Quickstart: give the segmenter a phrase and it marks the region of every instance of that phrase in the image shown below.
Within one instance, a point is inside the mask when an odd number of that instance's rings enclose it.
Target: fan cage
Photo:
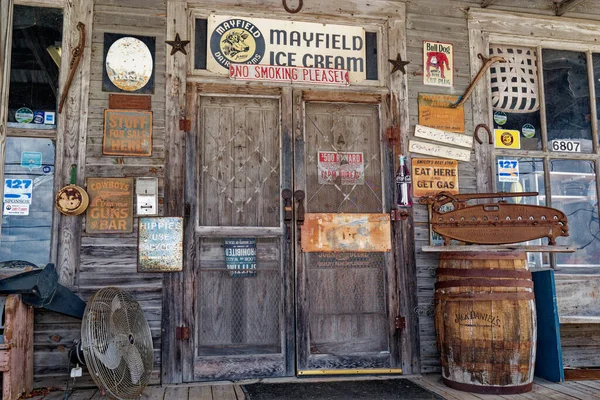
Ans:
[[[131,295],[118,288],[110,287],[99,290],[93,295],[86,307],[82,323],[82,346],[87,367],[92,378],[98,387],[103,388],[112,396],[120,400],[138,399],[147,385],[153,368],[153,346],[150,328],[139,304]]]

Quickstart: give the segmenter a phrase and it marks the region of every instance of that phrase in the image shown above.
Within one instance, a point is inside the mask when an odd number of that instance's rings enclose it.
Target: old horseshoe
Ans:
[[[303,5],[303,0],[299,0],[299,3],[296,9],[291,9],[287,4],[287,0],[282,0],[283,6],[286,11],[293,14],[297,13],[302,9]]]

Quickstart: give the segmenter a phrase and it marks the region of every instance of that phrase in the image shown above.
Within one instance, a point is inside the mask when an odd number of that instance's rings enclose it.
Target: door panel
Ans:
[[[336,370],[353,369],[360,370],[396,368],[399,356],[390,344],[394,334],[389,329],[393,312],[389,307],[388,279],[396,279],[390,253],[313,252],[300,254],[298,265],[297,327],[298,367],[300,375],[315,370]],[[379,108],[374,104],[312,103],[305,103],[304,121],[305,133],[303,148],[296,147],[295,152],[302,151],[304,169],[296,168],[296,182],[306,182],[306,208],[309,213],[383,213],[387,209],[382,188],[382,157]],[[337,153],[341,172],[347,157],[358,154],[362,156],[362,169],[356,164],[345,173],[361,172],[363,176],[346,179],[340,174],[323,173],[324,165],[319,166],[319,152]]]
[[[283,306],[283,269],[285,265],[283,235],[284,231],[281,215],[281,171],[286,163],[291,171],[291,160],[283,160],[280,127],[280,98],[217,96],[199,96],[197,103],[197,132],[195,148],[189,157],[188,164],[196,166],[194,198],[189,200],[194,204],[196,218],[193,241],[194,255],[193,269],[194,284],[189,295],[193,300],[188,309],[192,319],[193,380],[233,379],[282,376],[287,374]],[[252,269],[228,269],[225,251],[225,240],[233,238],[251,239],[256,241],[256,267]]]

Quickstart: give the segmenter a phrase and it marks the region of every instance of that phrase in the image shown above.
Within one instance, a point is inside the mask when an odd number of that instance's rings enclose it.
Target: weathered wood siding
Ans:
[[[482,2],[478,0],[465,1],[457,0],[421,0],[417,1],[406,1],[407,23],[407,49],[409,65],[407,69],[410,118],[409,138],[414,137],[414,127],[418,120],[418,105],[417,98],[419,93],[436,93],[462,95],[471,81],[469,33],[467,23],[467,13],[470,8],[480,8]],[[428,243],[429,237],[427,212],[426,207],[415,205],[415,237],[417,264],[418,307],[415,311],[419,316],[421,362],[423,372],[439,371],[439,356],[436,348],[433,312],[434,301],[433,297],[438,255],[421,252],[421,248]],[[447,42],[454,44],[454,87],[450,89],[423,85],[423,68],[422,57],[423,40]],[[488,9],[517,12],[532,15],[554,16],[551,0],[503,0],[494,2]],[[565,366],[599,365],[598,356],[591,356],[581,349],[575,341],[571,340],[578,330],[569,325],[563,324],[565,342],[563,344]],[[459,162],[459,185],[461,193],[471,193],[476,191],[476,158],[473,153],[471,163]],[[587,1],[568,11],[563,17],[568,18],[577,18],[600,21],[600,12],[595,1]],[[474,128],[472,99],[465,104],[465,134],[473,135]],[[568,304],[561,305],[559,296],[559,306],[562,314],[573,315],[574,310]],[[586,332],[599,332],[600,324],[587,325]],[[587,342],[588,350],[597,352],[598,346],[594,341]]]
[[[127,1],[97,0],[94,4],[93,25],[91,45],[91,72],[89,88],[89,113],[85,149],[85,172],[85,178],[96,177],[159,177],[159,214],[162,215],[165,153],[164,149],[165,119],[165,78],[166,2],[161,0],[131,0]],[[102,155],[103,126],[104,110],[108,108],[109,92],[102,92],[102,77],[104,32],[156,37],[155,70],[155,85],[152,97],[153,126],[152,141],[152,157],[115,157]],[[134,232],[130,234],[87,235],[82,225],[80,257],[75,276],[74,289],[86,302],[96,290],[109,285],[127,290],[140,302],[151,328],[155,352],[155,360],[151,383],[160,383],[161,341],[162,273],[137,273],[137,218],[134,218]],[[80,338],[81,321],[46,311],[36,311],[34,340],[35,352],[35,386],[64,386],[67,378],[67,353],[74,340]],[[79,384],[91,384],[90,378],[84,379]]]

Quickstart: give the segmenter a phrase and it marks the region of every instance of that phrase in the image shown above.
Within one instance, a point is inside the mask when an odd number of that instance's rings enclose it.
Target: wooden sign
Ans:
[[[152,152],[152,112],[127,110],[110,110],[105,110],[104,127],[103,154],[106,155],[129,156],[151,156]]]
[[[472,148],[473,142],[473,137],[468,135],[450,132],[418,125],[416,125],[415,130],[415,136],[421,138],[467,148]]]
[[[391,239],[390,218],[389,214],[342,214],[332,213],[314,214],[308,213],[305,217],[305,222],[302,226],[301,235],[302,252],[386,252],[391,251]]]
[[[433,195],[439,192],[444,191],[454,194],[459,194],[458,169],[458,161],[454,160],[435,159],[413,158],[412,165],[413,193],[414,197],[419,197]]]
[[[450,105],[458,103],[460,99],[459,96],[436,94],[429,94],[419,93],[418,98],[419,120],[419,124],[430,127],[447,131],[462,133],[465,129],[464,120],[465,122],[464,105],[452,109]]]
[[[138,250],[138,272],[173,272],[182,271],[183,265],[183,217],[144,217],[139,219]]]
[[[409,151],[415,153],[443,158],[447,158],[462,161],[470,161],[471,155],[471,151],[463,149],[456,148],[413,140],[409,140]]]
[[[90,204],[87,209],[86,218],[86,233],[127,233],[133,231],[133,178],[87,178],[87,189],[90,200]]]
[[[142,110],[151,111],[151,95],[136,95],[114,94],[109,94],[109,109],[125,109]]]
[[[423,41],[423,74],[424,84],[428,85],[448,87],[452,87],[454,82],[453,77],[454,64],[453,63],[453,44],[427,41]]]

